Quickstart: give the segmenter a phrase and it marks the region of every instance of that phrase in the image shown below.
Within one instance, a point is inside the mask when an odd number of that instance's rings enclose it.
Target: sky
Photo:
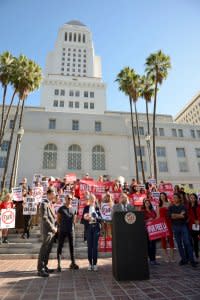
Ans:
[[[83,22],[92,31],[95,53],[101,57],[102,61],[103,80],[107,85],[107,110],[122,111],[129,111],[129,103],[127,97],[119,91],[115,79],[120,70],[126,66],[133,68],[140,74],[144,74],[146,58],[152,53],[160,49],[171,58],[172,67],[167,78],[160,88],[158,96],[157,112],[161,114],[170,114],[175,116],[200,90],[200,0],[94,0],[0,0],[0,53],[8,50],[15,56],[23,54],[37,62],[44,69],[47,53],[53,49],[59,28],[65,23],[74,19]],[[36,106],[40,104],[40,90],[28,96],[27,105]],[[145,112],[144,100],[140,99],[138,103],[138,112]]]

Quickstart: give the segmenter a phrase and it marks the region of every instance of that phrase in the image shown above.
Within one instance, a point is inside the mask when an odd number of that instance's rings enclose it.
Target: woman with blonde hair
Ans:
[[[13,208],[13,204],[11,194],[9,193],[7,193],[3,199],[0,205],[0,210],[5,209]],[[8,229],[2,229],[2,242],[4,243],[8,243]]]

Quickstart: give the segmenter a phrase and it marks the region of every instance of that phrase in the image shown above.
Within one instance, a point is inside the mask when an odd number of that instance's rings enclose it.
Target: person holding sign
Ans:
[[[57,231],[57,229],[55,225],[55,214],[53,208],[53,204],[52,204],[55,197],[55,193],[54,190],[49,188],[47,191],[47,197],[43,202],[41,205],[40,209],[41,215],[41,223],[42,243],[39,254],[37,268],[38,272],[38,276],[44,277],[48,277],[50,272],[51,273],[55,270],[48,269],[47,265],[48,265],[49,256],[54,242],[54,238],[55,234]]]
[[[13,208],[13,204],[11,194],[7,193],[4,198],[0,205],[0,210],[5,209]],[[2,229],[2,239],[3,237],[2,243],[8,243],[8,229]]]
[[[57,271],[61,273],[61,257],[62,251],[64,244],[65,239],[67,236],[69,243],[69,247],[71,260],[70,269],[75,269],[73,270],[79,269],[78,265],[75,263],[74,250],[74,226],[76,219],[76,211],[73,209],[72,204],[72,200],[73,198],[71,194],[70,194],[65,197],[65,204],[58,209],[57,218],[58,228],[58,241],[57,256],[58,264]]]
[[[98,271],[97,263],[98,255],[98,242],[100,234],[100,223],[102,219],[101,213],[100,212],[99,207],[96,206],[96,197],[92,194],[91,193],[89,200],[89,205],[86,205],[83,211],[83,215],[82,219],[84,223],[86,230],[86,234],[88,249],[88,258],[89,264],[88,271]]]
[[[188,218],[188,222],[190,233],[192,240],[194,251],[195,255],[198,260],[199,257],[199,237],[198,239],[200,232],[200,206],[198,203],[198,198],[196,194],[195,193],[191,193],[189,197],[189,201]]]

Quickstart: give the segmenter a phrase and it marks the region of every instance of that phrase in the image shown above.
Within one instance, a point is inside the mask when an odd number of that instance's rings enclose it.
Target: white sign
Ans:
[[[149,180],[148,178],[148,183],[152,185],[152,186],[155,185],[156,185],[156,179],[152,178],[150,178]]]
[[[73,198],[72,201],[72,206],[74,213],[77,213],[78,212],[78,208],[79,200],[77,198]]]
[[[16,213],[15,209],[2,209],[1,212],[1,229],[14,228],[15,228],[15,213]]]
[[[36,215],[37,213],[37,203],[34,197],[26,197],[23,208],[23,215]]]
[[[112,208],[109,203],[102,203],[101,206],[101,213],[103,220],[110,221],[111,221],[112,217],[111,216]]]
[[[16,188],[12,188],[13,201],[22,201],[23,200],[22,197],[22,187],[14,187]]]
[[[33,187],[32,190],[33,196],[38,204],[39,203],[42,201],[43,195],[43,188],[42,186],[40,187]]]

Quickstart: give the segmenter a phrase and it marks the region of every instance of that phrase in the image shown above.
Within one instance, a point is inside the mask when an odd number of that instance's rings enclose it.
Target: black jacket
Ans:
[[[89,221],[84,219],[84,215],[88,213],[89,213],[89,207],[90,207],[88,204],[86,207],[85,205],[82,216],[81,223],[85,225],[85,226],[87,230],[88,224],[89,226]],[[102,218],[99,207],[97,206],[96,205],[95,209],[97,216],[96,221],[98,221],[96,222],[100,224],[102,220]]]

